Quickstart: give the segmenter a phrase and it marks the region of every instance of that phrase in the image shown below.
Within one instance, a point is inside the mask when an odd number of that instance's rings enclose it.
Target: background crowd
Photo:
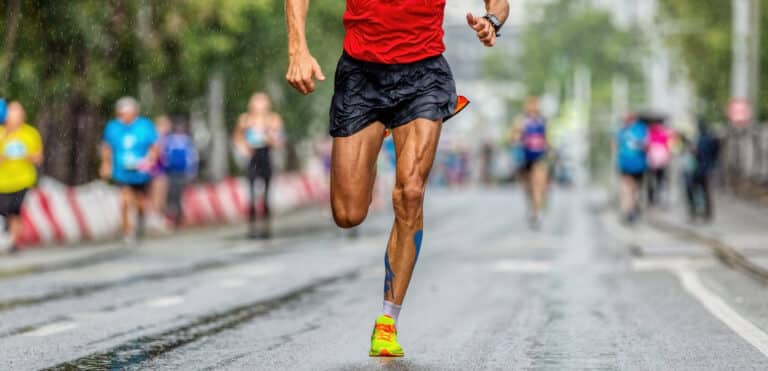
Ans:
[[[179,228],[184,221],[183,194],[187,184],[197,179],[200,159],[190,128],[188,118],[181,116],[159,116],[153,120],[142,115],[140,103],[134,97],[122,97],[115,103],[114,116],[104,127],[100,149],[99,176],[119,189],[121,232],[124,243],[131,245],[145,236],[148,217],[165,228]],[[0,241],[0,250],[16,252],[22,227],[21,214],[25,196],[38,182],[38,169],[43,161],[43,142],[36,128],[26,123],[26,114],[20,102],[0,99],[0,188],[0,214],[3,218],[5,240]],[[269,97],[263,93],[256,93],[251,97],[246,112],[241,115],[231,137],[235,157],[247,164],[245,171],[249,185],[249,236],[261,238],[269,237],[269,191],[272,174],[272,151],[282,145],[284,139],[282,119],[272,111]]]

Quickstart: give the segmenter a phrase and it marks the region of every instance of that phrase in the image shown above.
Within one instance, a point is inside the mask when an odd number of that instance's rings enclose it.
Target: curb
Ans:
[[[27,275],[54,271],[66,269],[74,269],[89,265],[107,261],[121,255],[128,253],[130,249],[120,246],[110,246],[106,247],[86,247],[94,250],[81,256],[46,262],[37,262],[22,264],[10,267],[0,267],[0,279],[14,278]],[[8,259],[15,259],[12,256]]]
[[[672,234],[684,239],[690,240],[703,245],[711,250],[717,258],[727,265],[743,272],[763,283],[768,284],[768,269],[754,263],[735,248],[716,238],[703,235],[688,228],[668,223],[663,223],[655,218],[650,218],[646,217],[646,222],[649,226],[662,232]]]

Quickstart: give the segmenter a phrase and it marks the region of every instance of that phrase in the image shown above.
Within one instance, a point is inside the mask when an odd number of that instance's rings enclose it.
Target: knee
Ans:
[[[334,220],[337,226],[341,228],[351,228],[355,227],[359,225],[366,219],[367,215],[367,210],[361,208],[333,207],[333,214]]]
[[[423,182],[412,181],[396,185],[393,191],[393,202],[396,210],[401,210],[410,211],[418,209],[422,206],[424,198],[424,186]]]

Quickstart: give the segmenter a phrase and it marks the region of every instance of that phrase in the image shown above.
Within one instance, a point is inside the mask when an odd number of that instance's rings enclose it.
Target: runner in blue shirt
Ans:
[[[636,221],[639,216],[639,192],[647,166],[648,129],[646,123],[633,116],[628,116],[623,127],[619,131],[616,138],[617,164],[621,177],[621,207],[625,223],[631,224]]]
[[[140,111],[139,103],[133,98],[125,97],[118,100],[116,107],[116,118],[108,122],[104,131],[102,149],[102,159],[100,174],[102,178],[111,180],[120,187],[121,220],[123,236],[126,243],[132,243],[136,237],[143,237],[144,215],[148,200],[147,194],[152,177],[151,172],[158,155],[157,143],[158,135],[152,122],[148,119],[139,115]],[[138,215],[138,227],[134,229],[131,222],[131,216],[135,209]]]

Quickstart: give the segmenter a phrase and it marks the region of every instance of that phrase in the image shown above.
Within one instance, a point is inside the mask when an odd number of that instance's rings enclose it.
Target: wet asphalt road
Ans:
[[[146,243],[142,248],[48,270],[0,277],[0,370],[55,369],[248,370],[482,370],[531,369],[554,370],[585,369],[658,370],[768,369],[768,295],[762,283],[723,265],[703,247],[642,225],[630,230],[620,226],[587,189],[555,189],[541,232],[528,231],[518,189],[429,190],[422,254],[399,322],[400,340],[407,354],[405,359],[381,360],[366,357],[372,322],[380,310],[383,269],[382,257],[391,215],[383,211],[371,216],[357,239],[348,239],[333,228],[325,211],[309,211],[285,218],[280,236],[267,243],[242,239],[238,228],[189,233]]]

